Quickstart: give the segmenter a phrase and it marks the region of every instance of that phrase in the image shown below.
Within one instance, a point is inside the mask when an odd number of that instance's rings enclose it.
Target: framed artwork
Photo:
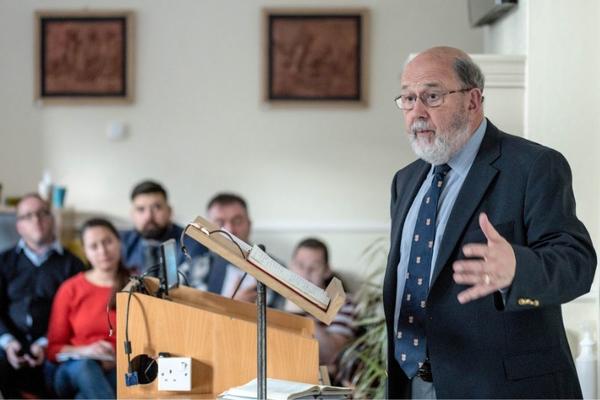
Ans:
[[[309,10],[267,9],[263,11],[265,23],[265,89],[267,101],[336,101],[363,102],[365,98],[365,83],[363,78],[365,69],[364,46],[366,9]]]
[[[64,11],[37,11],[36,16],[36,98],[45,102],[62,101],[73,102],[129,102],[133,100],[133,13],[129,11]]]

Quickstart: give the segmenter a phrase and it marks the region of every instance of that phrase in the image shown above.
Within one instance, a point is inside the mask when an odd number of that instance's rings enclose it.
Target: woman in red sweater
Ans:
[[[128,282],[129,273],[121,261],[121,244],[117,230],[109,221],[102,219],[91,219],[82,226],[81,237],[85,254],[92,268],[65,281],[60,287],[54,299],[49,326],[47,356],[50,361],[59,362],[53,380],[54,391],[60,398],[116,398],[115,335],[110,335],[110,327],[116,327],[115,293]]]

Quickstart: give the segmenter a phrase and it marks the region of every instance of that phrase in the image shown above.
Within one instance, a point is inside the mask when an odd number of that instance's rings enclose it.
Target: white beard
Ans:
[[[416,120],[411,126],[408,132],[409,140],[414,153],[423,160],[434,165],[439,165],[447,163],[453,155],[457,153],[466,143],[471,135],[468,128],[468,122],[466,118],[463,114],[457,113],[454,117],[448,131],[437,130],[434,135],[433,143],[429,143],[428,138],[418,137],[417,132],[423,130],[431,130],[426,121],[421,119]]]

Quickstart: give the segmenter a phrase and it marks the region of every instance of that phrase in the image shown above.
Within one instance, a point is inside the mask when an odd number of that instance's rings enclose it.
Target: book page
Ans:
[[[290,400],[305,396],[317,396],[319,393],[319,389],[317,385],[308,384],[299,382],[290,381],[267,378],[267,396],[268,400]],[[256,398],[257,394],[257,378],[244,385],[229,389],[220,396],[237,397]]]
[[[257,266],[281,282],[291,287],[312,302],[316,304],[323,309],[327,309],[330,299],[326,292],[322,289],[300,276],[286,268],[270,257],[267,253],[263,251],[257,246],[253,246],[247,258],[253,264]]]
[[[324,385],[320,385],[319,387],[321,396],[325,397],[330,396],[337,397],[341,395],[351,395],[353,392],[352,388],[346,387],[334,386]]]

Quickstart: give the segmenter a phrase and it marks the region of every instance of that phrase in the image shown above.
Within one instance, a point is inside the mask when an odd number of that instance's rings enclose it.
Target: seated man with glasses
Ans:
[[[46,334],[53,298],[60,284],[83,269],[83,263],[56,240],[54,229],[54,219],[47,202],[36,194],[28,194],[21,199],[16,209],[16,229],[20,236],[19,242],[13,247],[0,254],[0,391],[5,398],[18,398],[22,390],[47,398],[42,367],[45,359]]]

